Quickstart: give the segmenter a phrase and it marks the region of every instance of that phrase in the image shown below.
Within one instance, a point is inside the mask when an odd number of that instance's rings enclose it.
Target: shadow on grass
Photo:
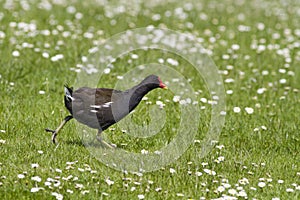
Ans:
[[[78,139],[73,139],[75,140],[68,140],[67,139],[66,144],[71,145],[75,145],[83,147],[99,147],[103,148],[103,146],[105,149],[105,146],[102,145],[104,144],[99,143],[95,138],[95,141],[92,141],[84,143],[82,140]]]
[[[91,148],[89,147],[98,148],[106,148],[104,149],[108,148],[104,145],[100,143],[95,139],[95,141],[91,141],[87,143],[88,142],[84,143],[82,140],[78,139],[73,139],[75,140],[68,140],[67,139],[66,144],[74,146],[74,145],[82,147],[86,147]],[[116,148],[123,149],[125,148],[121,146],[119,146]]]
[[[85,146],[83,142],[81,141],[83,140],[77,139],[73,140],[68,140],[67,139],[66,144],[71,145],[75,145],[84,147]]]

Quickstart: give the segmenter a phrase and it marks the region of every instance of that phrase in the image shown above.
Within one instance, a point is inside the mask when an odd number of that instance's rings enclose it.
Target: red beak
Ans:
[[[160,78],[159,79],[159,83],[160,81],[159,86],[160,88],[164,89],[168,89],[166,85],[162,82]]]

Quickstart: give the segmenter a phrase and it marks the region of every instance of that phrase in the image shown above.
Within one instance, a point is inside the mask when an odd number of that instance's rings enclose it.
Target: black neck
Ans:
[[[132,88],[127,91],[128,92],[130,97],[129,102],[129,112],[133,110],[139,103],[146,94],[152,90],[158,87],[156,86],[155,86],[151,83],[147,84],[143,83],[140,83],[140,84]]]

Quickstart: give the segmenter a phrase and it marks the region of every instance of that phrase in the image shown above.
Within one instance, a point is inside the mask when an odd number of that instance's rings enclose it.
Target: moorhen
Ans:
[[[95,129],[98,129],[97,139],[103,144],[111,148],[112,146],[101,139],[101,132],[105,130],[112,125],[119,121],[131,112],[139,103],[146,94],[152,90],[158,88],[167,89],[166,85],[162,82],[158,76],[154,75],[148,75],[142,82],[128,90],[123,91],[105,88],[93,88],[83,87],[73,91],[73,89],[65,85],[65,94],[64,99],[65,107],[67,108],[71,115],[65,117],[63,121],[56,130],[44,129],[48,132],[52,132],[52,142],[55,144],[56,137],[61,128],[70,120],[74,117],[79,122]]]

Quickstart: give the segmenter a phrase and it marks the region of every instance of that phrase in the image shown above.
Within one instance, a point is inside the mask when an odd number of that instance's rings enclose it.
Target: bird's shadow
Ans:
[[[67,139],[66,144],[71,145],[75,145],[83,147],[88,147],[103,148],[102,144],[98,142],[97,142],[96,138],[95,141],[84,142],[83,140],[79,139],[75,139],[73,140],[68,140]]]
[[[78,139],[74,139],[76,140],[68,140],[67,139],[66,144],[71,145],[75,145],[84,147],[85,145],[82,140]]]

